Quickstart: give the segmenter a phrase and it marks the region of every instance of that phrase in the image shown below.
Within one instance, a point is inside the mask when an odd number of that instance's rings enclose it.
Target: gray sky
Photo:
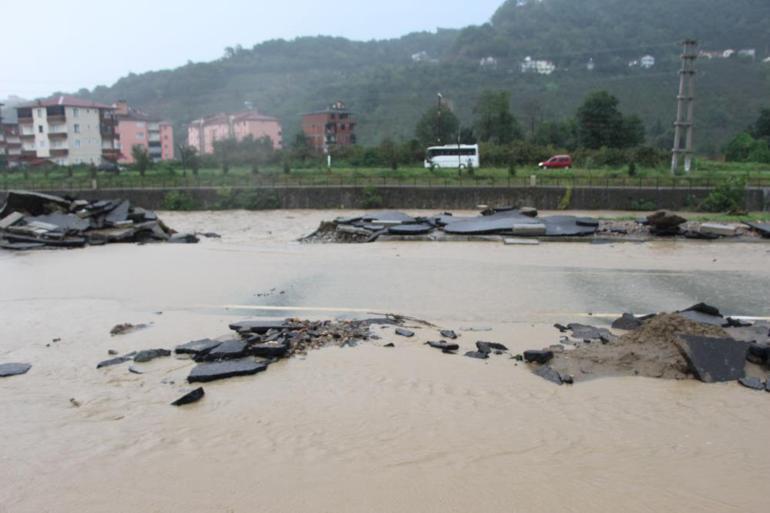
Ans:
[[[125,74],[177,67],[189,61],[208,61],[220,57],[225,47],[240,44],[247,48],[265,40],[310,35],[331,35],[363,40],[397,37],[410,32],[446,28],[455,28],[487,22],[503,0],[392,0],[373,2],[358,0],[338,0],[332,3],[313,0],[282,0],[267,2],[263,0],[134,0],[123,4],[104,0],[38,0],[32,3],[15,0],[5,0],[1,8],[3,41],[10,42],[0,61],[0,99],[12,94],[30,98],[45,96],[56,90],[75,91],[80,88],[111,84]]]

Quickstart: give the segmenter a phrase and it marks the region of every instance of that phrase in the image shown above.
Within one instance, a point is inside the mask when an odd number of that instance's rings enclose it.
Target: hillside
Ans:
[[[341,98],[359,114],[359,141],[373,145],[386,136],[410,138],[420,113],[434,103],[438,90],[449,98],[464,124],[471,124],[473,103],[483,89],[505,89],[511,91],[514,112],[525,127],[543,120],[569,118],[588,91],[605,88],[620,98],[623,111],[639,114],[653,135],[667,131],[673,121],[679,50],[677,42],[685,37],[698,37],[704,50],[756,48],[759,59],[699,60],[697,119],[699,150],[709,152],[719,149],[730,135],[750,124],[761,106],[769,103],[770,67],[759,62],[767,55],[770,42],[770,3],[765,0],[736,0],[730,3],[713,0],[651,0],[642,3],[623,0],[532,0],[524,7],[511,0],[500,7],[488,24],[464,29],[412,34],[394,40],[359,42],[329,36],[265,42],[251,49],[231,48],[223,58],[209,63],[190,63],[177,69],[126,76],[110,87],[99,87],[87,94],[98,101],[125,99],[147,111],[167,117],[180,127],[194,118],[218,112],[242,109],[245,101],[282,120],[288,138],[299,129],[299,115]],[[550,76],[520,73],[519,64],[525,56],[552,60],[559,68]],[[627,62],[646,54],[654,55],[658,61],[653,69],[628,68]],[[491,55],[498,64],[482,68],[478,61]],[[414,62],[411,56],[424,51],[432,60]],[[589,58],[597,65],[593,72],[585,69]]]

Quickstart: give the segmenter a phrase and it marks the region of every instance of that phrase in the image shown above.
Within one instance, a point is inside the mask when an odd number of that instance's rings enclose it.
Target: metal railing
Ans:
[[[574,176],[570,177],[546,176],[485,177],[480,176],[441,177],[429,175],[416,177],[390,176],[368,176],[320,174],[214,175],[147,175],[143,177],[135,173],[115,175],[100,173],[94,178],[86,176],[60,177],[47,177],[37,172],[31,172],[26,176],[19,176],[20,172],[0,174],[0,190],[25,189],[29,190],[72,191],[98,189],[196,188],[270,188],[303,187],[415,187],[439,188],[444,187],[516,188],[529,187],[544,188],[549,187],[572,188],[677,189],[711,189],[727,181],[731,175],[720,176],[662,177],[628,177]],[[759,188],[770,188],[770,175],[736,175],[745,178],[746,187]]]

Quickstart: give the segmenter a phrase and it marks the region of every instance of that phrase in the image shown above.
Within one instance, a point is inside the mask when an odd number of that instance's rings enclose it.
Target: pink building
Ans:
[[[129,106],[126,101],[119,101],[114,106],[118,123],[116,129],[117,147],[120,151],[119,163],[133,164],[132,148],[137,145],[147,149],[152,161],[174,160],[174,147],[173,128],[170,122],[157,120],[146,114]]]
[[[282,149],[282,128],[278,119],[260,114],[256,111],[248,111],[234,114],[220,114],[193,121],[188,127],[188,145],[197,149],[200,154],[212,154],[214,150],[214,141],[231,138],[241,141],[249,135],[256,139],[267,137],[271,140],[275,149]]]

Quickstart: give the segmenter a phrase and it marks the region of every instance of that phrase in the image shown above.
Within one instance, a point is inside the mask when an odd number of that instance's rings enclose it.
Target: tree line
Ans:
[[[391,167],[422,165],[427,147],[451,144],[480,144],[482,165],[504,167],[536,164],[557,153],[573,153],[577,160],[587,166],[624,165],[632,163],[650,167],[658,166],[668,159],[668,153],[645,146],[645,130],[639,116],[622,114],[617,98],[605,91],[598,91],[588,95],[573,117],[561,121],[541,123],[534,131],[526,132],[512,112],[510,92],[489,90],[482,92],[472,110],[473,119],[464,124],[445,99],[441,99],[422,114],[411,138],[384,137],[376,147],[355,145],[330,149],[330,154],[335,164],[357,167]],[[233,166],[247,166],[256,174],[265,166],[282,166],[286,173],[295,168],[323,166],[325,157],[316,152],[305,135],[299,131],[284,149],[275,149],[270,138],[255,139],[250,136],[240,141],[231,138],[215,141],[213,155],[198,155],[194,148],[181,146],[178,153],[183,168],[195,171],[201,167],[219,167],[226,173]]]

